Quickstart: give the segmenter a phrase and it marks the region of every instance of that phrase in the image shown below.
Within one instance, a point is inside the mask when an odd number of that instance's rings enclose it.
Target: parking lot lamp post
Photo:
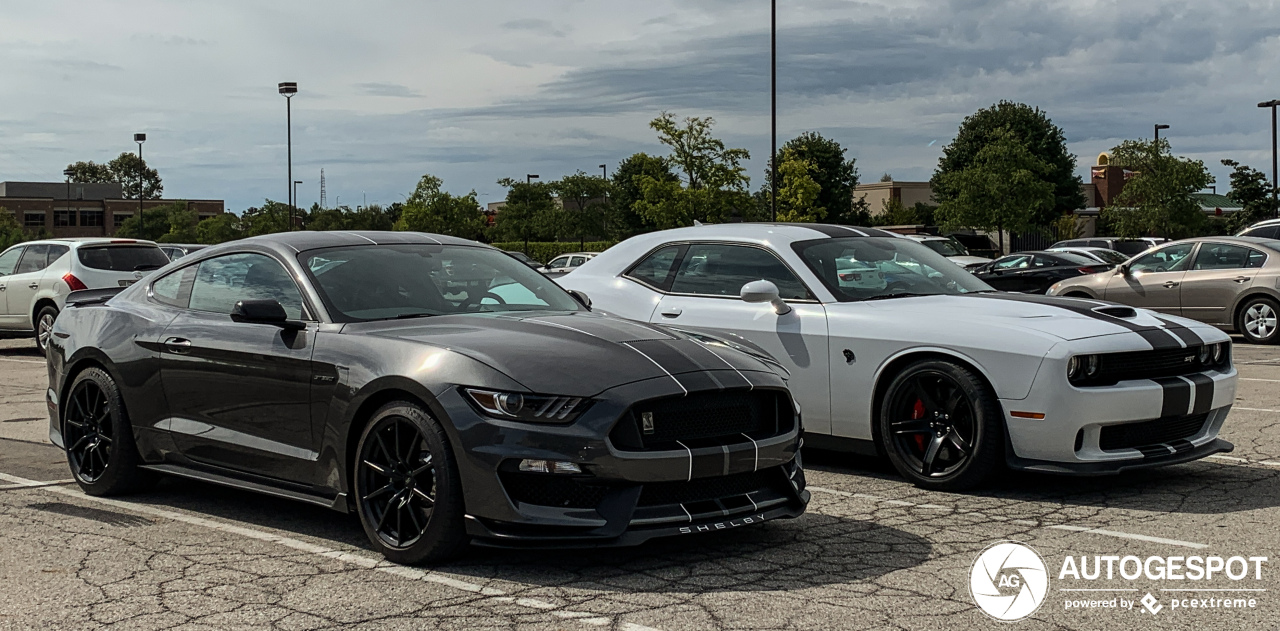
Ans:
[[[602,164],[598,167],[602,169],[602,179],[607,179],[607,166],[606,164]]]
[[[138,197],[139,201],[138,212],[138,228],[140,237],[145,238],[145,221],[143,215],[143,198],[145,170],[145,164],[143,161],[143,144],[146,140],[146,133],[134,133],[134,140],[138,145],[139,168]]]
[[[778,172],[777,163],[777,42],[776,27],[777,17],[776,0],[771,0],[771,164],[770,171],[771,184],[770,195],[771,221],[777,221],[777,176]]]
[[[527,184],[531,183],[532,179],[540,179],[540,176],[536,174],[527,174],[526,176],[526,180]]]
[[[297,198],[297,185],[303,183],[303,181],[293,181],[292,193],[293,201],[296,206]],[[293,213],[293,206],[291,206],[290,221],[289,230],[293,230],[294,226],[293,221],[294,214]],[[301,214],[299,211],[299,217]]]
[[[293,207],[294,203],[292,189],[291,154],[291,99],[297,92],[297,86],[296,82],[280,82],[278,86],[279,93],[286,98],[287,155],[287,168],[289,207],[289,219],[288,217],[289,230],[292,230],[293,212]]]
[[[1170,126],[1166,124],[1154,124],[1154,138],[1158,143],[1159,137],[1159,133],[1161,129],[1168,129]]]
[[[1273,203],[1273,217],[1280,215],[1280,207],[1277,206],[1277,194],[1278,190],[1277,179],[1277,118],[1276,109],[1280,104],[1280,100],[1272,100],[1258,104],[1258,108],[1271,108],[1272,148],[1272,179],[1271,183]]]
[[[66,191],[67,205],[68,211],[70,208],[70,178],[74,175],[74,171],[69,168],[64,170],[64,175],[66,178]]]

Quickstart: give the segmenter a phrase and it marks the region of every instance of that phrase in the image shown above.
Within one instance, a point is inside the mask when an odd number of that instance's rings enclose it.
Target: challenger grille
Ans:
[[[643,402],[634,406],[623,415],[610,434],[610,440],[618,449],[632,451],[667,450],[745,442],[744,435],[757,440],[790,432],[795,426],[795,413],[788,395],[784,392],[771,390],[730,390],[698,393]]]
[[[1201,346],[1197,345],[1184,348],[1099,354],[1099,366],[1097,375],[1088,379],[1091,385],[1110,385],[1122,380],[1147,379],[1188,375],[1203,372],[1206,368],[1200,364],[1197,358]]]
[[[1099,444],[1101,450],[1113,450],[1157,445],[1195,436],[1202,430],[1208,417],[1207,413],[1179,417],[1168,417],[1149,421],[1105,426],[1101,428]]]

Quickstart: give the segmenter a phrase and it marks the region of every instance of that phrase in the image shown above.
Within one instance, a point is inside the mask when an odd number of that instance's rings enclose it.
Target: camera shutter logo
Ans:
[[[1002,541],[989,546],[975,559],[970,576],[970,590],[975,602],[982,611],[993,618],[1003,621],[1016,621],[1031,615],[1039,608],[1048,594],[1049,576],[1043,559],[1032,549],[1016,542]]]

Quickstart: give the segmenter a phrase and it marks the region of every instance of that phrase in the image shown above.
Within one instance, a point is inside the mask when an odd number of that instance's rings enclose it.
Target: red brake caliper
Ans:
[[[914,404],[911,418],[914,420],[918,420],[924,418],[926,411],[925,406],[920,398]],[[913,436],[919,450],[923,452],[925,448],[925,435],[921,433],[918,433]]]

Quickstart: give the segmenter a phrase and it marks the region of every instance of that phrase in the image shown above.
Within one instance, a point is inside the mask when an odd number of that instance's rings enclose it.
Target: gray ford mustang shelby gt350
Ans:
[[[457,238],[411,233],[306,232],[253,238],[212,247],[182,258],[127,289],[75,292],[54,326],[49,355],[51,440],[64,448],[78,485],[94,496],[138,490],[160,473],[197,479],[356,512],[372,544],[390,560],[407,563],[441,560],[459,552],[467,544],[534,547],[630,545],[658,536],[719,530],[803,513],[808,499],[798,455],[800,420],[780,368],[767,356],[709,336],[683,334],[590,312],[579,298],[499,250]]]

